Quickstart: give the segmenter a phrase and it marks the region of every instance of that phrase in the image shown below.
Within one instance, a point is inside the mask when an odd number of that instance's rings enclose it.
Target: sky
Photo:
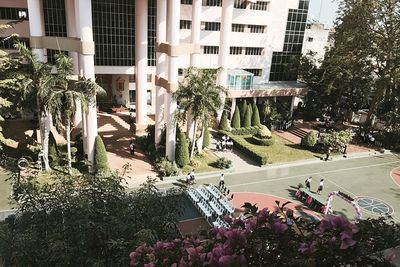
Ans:
[[[313,19],[320,22],[325,24],[325,27],[332,27],[336,16],[336,12],[338,9],[338,0],[311,0],[310,2],[309,13],[309,20]]]

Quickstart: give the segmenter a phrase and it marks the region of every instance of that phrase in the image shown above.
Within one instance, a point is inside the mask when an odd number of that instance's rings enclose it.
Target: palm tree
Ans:
[[[179,111],[177,115],[179,120],[184,121],[186,120],[186,115],[189,111],[191,112],[194,124],[194,130],[192,140],[192,144],[190,156],[191,160],[193,157],[195,145],[197,128],[198,122],[202,122],[202,125],[206,125],[208,118],[212,113],[215,114],[223,105],[223,99],[222,94],[226,94],[226,89],[216,84],[217,75],[220,70],[210,69],[200,69],[193,67],[189,68],[185,77],[184,81],[179,83],[179,89],[173,94],[178,104]]]
[[[62,125],[65,129],[65,135],[67,142],[68,172],[71,173],[71,145],[70,141],[71,123],[76,111],[78,107],[76,103],[81,103],[83,110],[86,110],[89,103],[89,96],[90,90],[86,90],[85,85],[92,82],[87,80],[73,81],[69,79],[73,72],[73,66],[72,59],[61,53],[57,55],[56,64],[57,73],[48,77],[44,83],[44,88],[41,92],[47,95],[39,95],[44,101],[45,108],[53,117],[54,122],[58,130],[62,129]],[[94,86],[89,87],[93,88]]]

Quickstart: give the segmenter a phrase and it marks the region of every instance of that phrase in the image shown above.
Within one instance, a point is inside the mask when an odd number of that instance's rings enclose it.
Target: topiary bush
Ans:
[[[94,167],[97,174],[105,174],[109,173],[110,169],[109,166],[105,147],[103,142],[100,136],[96,136],[95,141],[94,161]]]
[[[243,101],[241,104],[239,110],[240,108],[240,117],[241,127],[245,127],[244,125],[246,110],[247,112],[247,102],[248,101],[244,100]]]
[[[49,135],[48,148],[48,154],[49,162],[52,168],[53,167],[58,166],[60,163],[60,159],[59,152],[55,138],[52,132],[50,131]]]
[[[258,107],[254,102],[252,109],[253,113],[252,111],[252,116],[251,125],[254,126],[259,126],[261,125],[260,121],[260,117]]]
[[[253,138],[252,139],[253,143],[258,145],[265,146],[270,146],[274,144],[275,143],[275,139],[271,137],[269,138],[260,138],[255,135],[251,137]]]
[[[240,112],[238,107],[236,106],[233,116],[231,124],[231,126],[233,129],[237,129],[240,128]]]
[[[182,167],[190,163],[189,155],[189,149],[188,142],[184,134],[182,133],[180,133],[177,141],[175,157],[177,165],[180,167]]]
[[[221,169],[227,169],[231,167],[232,165],[232,161],[227,159],[224,157],[222,157],[215,161],[214,165],[218,168]]]
[[[228,122],[228,118],[226,110],[224,110],[221,117],[220,123],[218,129],[221,130],[228,131],[229,129]]]
[[[166,157],[164,157],[159,161],[155,163],[155,166],[159,173],[159,174],[161,177],[174,176],[180,175],[180,170],[175,163],[170,162]]]
[[[258,138],[263,139],[268,139],[272,137],[272,134],[270,130],[264,125],[263,124],[258,132],[258,133],[255,134]]]
[[[235,135],[252,135],[256,134],[260,131],[261,127],[259,126],[254,126],[250,127],[243,127],[231,130],[231,133]]]
[[[246,127],[251,127],[251,117],[252,113],[251,110],[251,106],[248,105],[247,108],[245,115],[244,122],[243,126]]]
[[[301,139],[301,145],[307,147],[314,147],[317,143],[318,137],[317,132],[313,131],[311,131],[307,133],[304,138]]]

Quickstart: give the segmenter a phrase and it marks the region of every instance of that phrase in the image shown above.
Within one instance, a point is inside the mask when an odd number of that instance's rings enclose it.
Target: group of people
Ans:
[[[195,174],[193,169],[191,172],[187,174],[186,179],[186,184],[193,183],[194,183],[195,179]]]
[[[233,142],[230,138],[229,136],[223,135],[222,137],[222,141],[220,140],[218,140],[216,146],[216,150],[219,151],[233,150]]]
[[[305,180],[305,185],[308,190],[311,191],[311,186],[312,178],[311,176]],[[319,193],[323,190],[324,180],[325,179],[321,179],[319,183],[319,185],[316,192],[317,194],[321,194]]]

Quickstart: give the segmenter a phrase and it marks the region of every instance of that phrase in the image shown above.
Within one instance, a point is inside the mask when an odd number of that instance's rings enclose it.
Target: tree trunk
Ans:
[[[194,128],[192,142],[192,146],[190,156],[190,160],[194,159],[193,158],[194,150],[196,143],[196,138],[197,124],[197,120],[195,119],[193,120],[194,126]]]
[[[41,120],[40,125],[42,145],[43,154],[43,158],[45,165],[45,169],[46,171],[50,170],[49,159],[48,160],[49,142],[49,135],[51,131],[52,123],[52,116],[49,114],[42,113],[41,116]]]
[[[72,167],[71,164],[71,149],[70,132],[70,122],[69,118],[67,118],[66,127],[66,131],[67,149],[68,167],[68,173],[71,174]]]
[[[201,131],[201,135],[199,139],[199,142],[198,142],[200,145],[198,148],[199,153],[202,153],[203,149],[204,136],[205,130],[205,128],[204,125]]]
[[[366,120],[364,125],[364,129],[368,130],[369,129],[373,126],[371,124],[372,120],[372,116],[373,114],[376,110],[379,102],[385,94],[386,92],[386,88],[387,87],[383,86],[379,88],[378,89],[378,90],[374,96],[370,105],[369,108]]]

